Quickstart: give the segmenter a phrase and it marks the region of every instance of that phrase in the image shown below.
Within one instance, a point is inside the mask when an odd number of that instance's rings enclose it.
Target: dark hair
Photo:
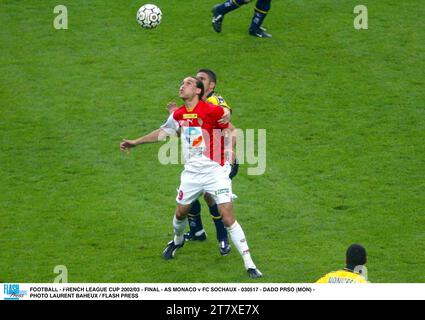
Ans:
[[[211,71],[213,70],[207,69],[199,69],[197,73],[203,72],[201,73],[206,73],[210,79],[211,82],[217,83],[217,78],[215,72]]]
[[[364,247],[358,244],[353,244],[347,249],[346,256],[346,268],[350,270],[354,270],[356,266],[360,266],[366,264],[367,260],[367,255],[366,251]]]
[[[204,94],[204,87],[203,82],[199,79],[193,76],[190,77],[196,80],[196,87],[199,89],[201,89],[201,93],[199,94],[198,95],[199,99],[201,100]]]

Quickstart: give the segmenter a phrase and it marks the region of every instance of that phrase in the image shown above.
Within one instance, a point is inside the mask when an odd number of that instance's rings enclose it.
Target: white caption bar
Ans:
[[[307,300],[326,299],[339,300],[352,299],[371,300],[391,300],[395,299],[410,300],[425,300],[425,284],[355,284],[345,285],[339,284],[335,285],[319,284],[219,284],[215,283],[203,284],[148,283],[140,284],[88,284],[84,283],[54,284],[29,284],[5,283],[0,285],[0,300]]]

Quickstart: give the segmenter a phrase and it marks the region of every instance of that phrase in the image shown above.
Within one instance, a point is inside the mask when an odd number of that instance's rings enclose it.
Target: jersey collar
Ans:
[[[201,102],[202,104],[202,100],[198,100],[200,101],[194,106],[196,107],[190,108],[189,108],[185,105],[184,105],[186,109],[187,112],[193,112],[200,104]]]
[[[207,96],[207,99],[214,95],[215,93],[215,91],[210,92]]]

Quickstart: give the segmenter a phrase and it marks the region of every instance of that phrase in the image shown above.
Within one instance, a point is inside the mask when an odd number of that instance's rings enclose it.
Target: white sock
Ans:
[[[174,235],[174,243],[177,245],[183,243],[184,239],[184,233],[188,219],[186,218],[182,220],[178,220],[175,215],[173,219]]]
[[[243,231],[241,227],[236,220],[235,223],[231,226],[227,228],[226,228],[231,237],[232,241],[244,260],[245,268],[247,269],[252,268],[256,269],[256,267],[251,257],[248,245]]]

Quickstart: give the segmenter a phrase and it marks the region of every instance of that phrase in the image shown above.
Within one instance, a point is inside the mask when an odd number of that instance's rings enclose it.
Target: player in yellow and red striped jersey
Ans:
[[[346,267],[342,270],[334,271],[327,274],[321,278],[315,283],[326,283],[335,284],[339,283],[343,284],[356,283],[368,283],[365,272],[366,269],[364,265],[366,264],[367,260],[367,256],[366,251],[364,247],[358,244],[353,244],[347,249],[346,256]]]

